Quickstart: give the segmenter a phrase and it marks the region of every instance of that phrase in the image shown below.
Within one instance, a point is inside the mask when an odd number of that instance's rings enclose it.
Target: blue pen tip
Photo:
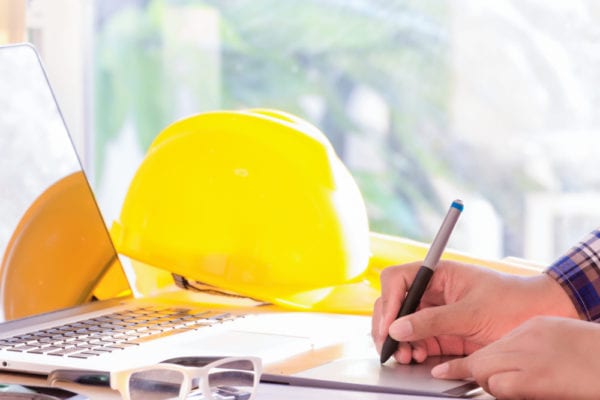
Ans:
[[[462,212],[464,208],[464,206],[461,200],[456,200],[452,202],[451,207],[455,208]]]

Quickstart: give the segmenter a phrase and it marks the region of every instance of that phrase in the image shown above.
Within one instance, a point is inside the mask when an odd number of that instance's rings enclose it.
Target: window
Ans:
[[[390,0],[230,0],[97,0],[89,2],[91,19],[89,77],[90,133],[86,162],[108,220],[115,218],[129,181],[153,137],[168,124],[184,116],[208,110],[269,107],[291,112],[310,121],[324,132],[354,176],[367,202],[371,230],[430,242],[450,202],[457,197],[465,200],[465,212],[450,247],[487,257],[521,256],[547,263],[600,223],[594,199],[599,189],[600,118],[598,93],[600,56],[598,45],[600,7],[593,0],[567,1],[469,0],[449,1],[427,0],[394,1]],[[547,204],[569,204],[573,195],[585,204],[577,213],[557,213]],[[553,231],[538,234],[542,225]]]

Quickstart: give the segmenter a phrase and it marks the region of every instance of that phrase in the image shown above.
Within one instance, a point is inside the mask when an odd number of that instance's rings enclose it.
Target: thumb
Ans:
[[[431,371],[432,376],[436,378],[443,379],[466,379],[472,376],[469,366],[470,357],[465,357],[463,358],[459,358],[443,363],[436,365]]]
[[[470,330],[469,328],[472,321],[471,317],[458,302],[448,305],[424,308],[412,314],[400,318],[391,324],[389,330],[389,335],[394,339],[398,341],[415,341],[443,335],[466,335]]]

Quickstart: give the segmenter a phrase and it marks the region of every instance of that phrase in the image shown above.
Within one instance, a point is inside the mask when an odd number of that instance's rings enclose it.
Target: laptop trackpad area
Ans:
[[[271,313],[250,315],[235,322],[231,329],[239,331],[283,336],[291,338],[303,338],[309,340],[316,348],[351,340],[358,337],[369,337],[371,326],[370,317],[363,316],[301,312],[287,312],[285,313]]]
[[[294,355],[312,350],[313,344],[309,338],[288,336],[268,333],[248,332],[231,330],[221,332],[215,335],[209,335],[180,341],[177,347],[181,350],[182,354],[189,355],[197,354],[202,355],[227,356],[249,356],[249,355],[261,357],[264,363],[272,362],[282,360]]]
[[[275,313],[253,314],[225,324],[214,334],[198,337],[188,336],[178,343],[177,347],[193,353],[219,355],[252,355],[261,357],[264,363],[279,361],[314,350],[349,340],[356,336],[367,337],[370,327],[370,319],[366,317],[330,314],[285,312],[287,313]]]

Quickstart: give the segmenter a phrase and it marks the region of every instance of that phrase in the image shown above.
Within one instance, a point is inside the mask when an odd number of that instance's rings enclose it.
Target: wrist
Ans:
[[[556,279],[546,273],[529,278],[533,287],[532,294],[536,297],[531,300],[540,305],[539,313],[543,315],[548,315],[571,318],[578,319],[584,319],[578,311],[570,294]]]

